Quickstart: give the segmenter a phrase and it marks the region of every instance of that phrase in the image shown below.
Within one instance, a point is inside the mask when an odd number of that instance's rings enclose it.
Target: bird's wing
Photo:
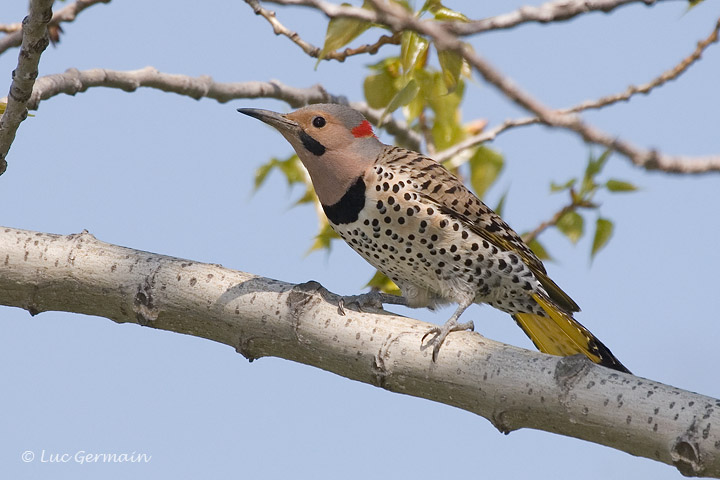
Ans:
[[[562,308],[570,312],[580,311],[579,306],[553,281],[549,278],[542,263],[516,232],[493,211],[480,200],[451,173],[434,160],[426,159],[433,163],[425,165],[427,176],[434,177],[427,180],[423,177],[415,180],[423,180],[420,185],[431,180],[430,188],[424,188],[417,193],[429,204],[434,205],[443,213],[459,221],[472,231],[500,249],[518,254],[531,270],[548,294],[549,298]]]

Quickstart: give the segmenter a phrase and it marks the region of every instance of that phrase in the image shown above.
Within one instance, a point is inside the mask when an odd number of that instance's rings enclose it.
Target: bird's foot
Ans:
[[[474,331],[474,323],[471,321],[464,323],[457,323],[456,319],[451,319],[441,326],[436,326],[432,328],[425,333],[421,340],[421,345],[429,335],[434,335],[423,348],[433,346],[432,360],[436,363],[440,348],[448,335],[452,332],[461,331]]]
[[[341,315],[345,315],[345,306],[354,305],[360,311],[373,310],[383,310],[383,304],[388,304],[407,305],[407,302],[405,298],[400,296],[389,294],[374,290],[368,293],[359,295],[341,297],[338,303],[338,313]]]

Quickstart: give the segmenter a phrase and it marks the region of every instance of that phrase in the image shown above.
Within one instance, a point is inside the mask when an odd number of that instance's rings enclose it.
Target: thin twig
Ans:
[[[7,169],[6,157],[20,124],[27,116],[27,103],[33,91],[33,86],[38,75],[38,66],[41,54],[49,44],[48,24],[52,17],[52,8],[53,0],[31,0],[28,15],[23,21],[21,49],[19,53],[17,66],[13,73],[13,80],[10,86],[5,112],[0,118],[0,175]]]
[[[533,241],[542,233],[547,229],[556,225],[565,214],[578,208],[577,202],[572,201],[560,209],[548,220],[543,222],[533,230],[522,235],[522,238],[525,243],[529,243]]]
[[[720,19],[718,19],[713,30],[709,36],[703,40],[697,43],[695,50],[676,65],[649,82],[639,86],[629,86],[624,92],[599,98],[598,100],[587,101],[570,108],[559,110],[563,113],[573,113],[583,111],[589,109],[597,109],[621,101],[627,101],[634,95],[641,93],[648,94],[651,90],[679,77],[683,73],[700,58],[705,49],[710,45],[718,41],[718,33],[720,30]]]
[[[308,55],[314,58],[319,58],[322,51],[322,48],[316,46],[302,39],[298,33],[287,28],[277,19],[275,12],[266,9],[261,6],[258,0],[245,0],[246,3],[252,7],[255,14],[263,17],[270,23],[276,35],[284,35],[297,45]],[[376,54],[383,45],[389,44],[400,45],[401,36],[398,32],[391,36],[383,35],[373,44],[367,44],[354,48],[347,48],[341,51],[335,51],[329,52],[323,55],[323,60],[335,60],[342,62],[348,57],[361,54]]]
[[[90,6],[100,3],[108,3],[112,0],[77,0],[77,1],[62,8],[54,13],[49,25],[55,26],[61,23],[74,21],[78,14]],[[20,46],[22,39],[22,32],[16,31],[0,38],[0,55],[10,48]]]
[[[465,36],[493,30],[508,29],[524,23],[532,22],[543,23],[566,21],[579,15],[595,11],[607,13],[619,7],[635,3],[641,3],[649,6],[661,0],[556,0],[537,6],[523,6],[511,12],[479,20],[467,22],[449,22],[446,26],[447,30],[457,35]]]

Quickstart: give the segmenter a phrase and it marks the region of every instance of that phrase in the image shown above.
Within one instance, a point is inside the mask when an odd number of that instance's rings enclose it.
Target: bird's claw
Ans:
[[[374,310],[383,310],[383,296],[376,291],[373,291],[368,293],[359,295],[341,297],[338,303],[338,313],[343,316],[346,314],[345,309],[345,305],[355,305],[359,311]]]
[[[450,333],[458,331],[474,331],[474,325],[473,321],[460,324],[454,321],[449,321],[441,326],[436,326],[428,330],[423,336],[421,340],[421,345],[424,344],[426,338],[430,335],[434,335],[434,337],[429,340],[425,347],[433,346],[432,361],[436,363],[440,349],[446,338]]]

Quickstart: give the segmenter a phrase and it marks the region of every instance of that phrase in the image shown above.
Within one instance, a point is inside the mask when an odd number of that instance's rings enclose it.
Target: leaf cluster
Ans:
[[[577,243],[586,233],[586,218],[591,211],[596,213],[593,238],[590,255],[592,259],[607,244],[611,237],[614,229],[614,221],[601,216],[599,212],[600,206],[597,202],[596,198],[599,193],[605,191],[611,193],[626,193],[636,191],[637,187],[632,183],[622,180],[612,178],[605,180],[598,179],[610,156],[611,151],[607,150],[597,157],[590,153],[585,170],[582,176],[573,178],[561,184],[551,183],[551,192],[568,192],[570,202],[554,217],[554,226],[573,243]],[[540,258],[546,259],[550,258],[546,250],[534,237],[529,245]]]

